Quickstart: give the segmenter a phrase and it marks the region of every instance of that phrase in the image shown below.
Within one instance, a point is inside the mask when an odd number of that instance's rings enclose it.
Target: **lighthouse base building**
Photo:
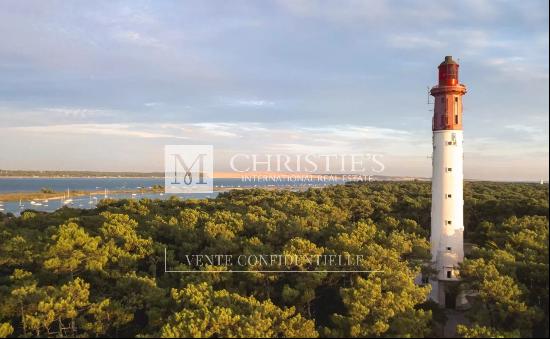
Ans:
[[[439,83],[431,89],[430,93],[434,98],[434,114],[432,124],[433,135],[432,176],[431,236],[430,236],[432,264],[434,269],[437,273],[430,278],[430,283],[432,287],[430,298],[442,306],[449,308],[459,308],[465,305],[466,300],[458,291],[459,272],[458,268],[464,257],[463,234],[464,230],[463,213],[463,141],[462,118],[462,97],[466,92],[466,87],[458,82],[458,71],[459,65],[448,55],[439,66]]]

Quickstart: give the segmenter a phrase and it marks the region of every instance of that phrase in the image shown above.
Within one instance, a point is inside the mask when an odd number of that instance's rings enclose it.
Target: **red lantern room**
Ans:
[[[454,61],[451,56],[446,56],[444,61],[439,65],[439,86],[455,86],[459,84],[458,76],[458,72],[459,64]]]
[[[434,106],[434,112],[432,128],[434,131],[443,130],[462,130],[462,97],[466,92],[466,87],[459,83],[459,77],[458,72],[459,68],[459,64],[453,60],[451,56],[446,56],[444,61],[439,66],[439,81],[438,85],[433,87],[430,92],[435,99]]]

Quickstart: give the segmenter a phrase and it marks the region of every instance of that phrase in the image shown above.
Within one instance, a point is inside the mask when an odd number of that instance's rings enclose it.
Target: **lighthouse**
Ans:
[[[432,286],[430,298],[441,305],[450,308],[458,307],[457,300],[458,264],[462,262],[464,257],[463,240],[464,225],[463,220],[463,138],[462,97],[466,92],[466,87],[459,82],[459,64],[450,56],[446,56],[444,61],[438,67],[438,84],[431,89],[430,93],[434,98],[434,113],[432,122],[433,140],[432,169],[431,238],[430,236],[432,263],[437,275],[432,277],[430,282]]]

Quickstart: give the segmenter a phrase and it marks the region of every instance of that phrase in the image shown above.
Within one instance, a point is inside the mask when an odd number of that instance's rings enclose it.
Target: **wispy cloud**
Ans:
[[[224,105],[240,107],[250,107],[252,108],[271,107],[275,106],[275,102],[273,101],[262,99],[240,99],[222,98],[221,101]]]
[[[438,49],[448,46],[445,42],[441,40],[435,39],[429,36],[407,33],[405,34],[393,34],[389,36],[388,41],[389,45],[395,48],[416,49],[429,48],[434,49]]]
[[[119,31],[115,32],[114,37],[119,41],[123,43],[127,43],[143,47],[163,48],[166,46],[159,41],[155,38],[136,31],[126,30],[122,30],[124,31]]]
[[[145,105],[144,106],[151,108],[155,108],[163,106],[163,103],[161,102],[147,102],[143,104]]]
[[[276,126],[258,123],[238,123],[217,122],[217,123],[159,124],[152,123],[146,124],[131,123],[119,124],[108,123],[102,124],[97,123],[7,127],[0,130],[40,134],[44,133],[74,135],[102,135],[121,136],[137,138],[167,138],[186,139],[195,143],[216,144],[223,148],[232,148],[239,147],[243,150],[264,148],[272,150],[282,145],[282,150],[288,151],[288,145],[294,145],[298,149],[313,151],[321,147],[330,148],[334,151],[349,152],[358,147],[362,148],[366,145],[376,145],[391,150],[390,144],[412,141],[416,137],[409,132],[402,130],[365,126],[336,125],[329,127],[315,127],[280,124]],[[251,144],[243,144],[243,140],[256,140]]]
[[[81,108],[61,107],[50,107],[43,110],[48,113],[60,114],[66,117],[73,118],[84,118],[112,116],[116,115],[116,112],[110,110],[96,109]]]
[[[487,59],[484,63],[502,75],[521,81],[526,79],[545,80],[549,79],[548,66],[545,67],[532,62],[534,61],[522,56],[512,56],[508,57],[498,57]]]
[[[59,135],[61,134],[70,135],[88,135],[99,136],[103,135],[150,139],[153,138],[170,138],[185,139],[185,137],[183,136],[153,131],[145,126],[140,125],[122,124],[66,124],[64,125],[30,126],[20,127],[12,127],[4,128],[4,130],[21,132],[42,134],[47,133]]]

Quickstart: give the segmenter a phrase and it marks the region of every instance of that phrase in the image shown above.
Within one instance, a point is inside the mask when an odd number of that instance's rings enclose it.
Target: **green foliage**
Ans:
[[[544,216],[526,216],[519,218],[514,216],[504,220],[497,226],[490,227],[490,235],[485,247],[480,247],[471,253],[470,258],[464,261],[461,270],[461,275],[463,279],[463,289],[475,293],[471,298],[473,306],[469,313],[470,317],[482,327],[489,327],[501,333],[511,333],[518,330],[523,336],[532,336],[534,328],[537,332],[548,333],[548,219]]]
[[[70,223],[61,225],[57,233],[51,239],[55,242],[47,249],[46,256],[44,263],[44,268],[60,274],[68,273],[72,275],[85,269],[90,270],[101,270],[109,258],[101,246],[101,237],[92,237],[83,229],[73,222]]]
[[[313,321],[305,319],[292,308],[286,309],[281,309],[268,300],[261,302],[252,297],[245,297],[223,290],[215,291],[206,283],[195,285],[191,284],[181,291],[173,290],[172,297],[181,305],[182,309],[173,315],[161,331],[161,337],[175,338],[180,337],[258,337],[313,338],[318,336]]]
[[[457,325],[457,333],[460,337],[465,338],[515,338],[519,337],[519,331],[511,332],[502,332],[492,328],[476,325],[470,327],[463,325]]]
[[[8,323],[0,323],[0,338],[5,338],[12,334],[13,332],[13,327]]]
[[[94,210],[64,208],[52,213],[26,211],[19,217],[0,215],[0,336],[27,337],[97,337],[176,336],[297,337],[316,336],[349,337],[423,337],[435,335],[445,316],[439,308],[425,300],[430,288],[413,282],[419,272],[429,273],[430,184],[420,182],[374,182],[366,184],[349,184],[299,192],[253,189],[221,193],[216,199],[184,200],[173,198],[166,200],[103,200]],[[461,287],[473,307],[467,313],[471,325],[458,327],[458,334],[464,337],[548,336],[548,186],[522,184],[465,183],[465,237],[472,247],[461,269]],[[185,263],[187,254],[212,254],[359,255],[363,257],[356,270],[380,270],[376,273],[235,273],[181,274],[164,272],[165,249],[168,268],[186,270],[215,270],[223,267],[198,267]],[[289,268],[296,271],[328,269],[302,262]]]
[[[419,287],[414,284],[413,277],[406,274],[393,272],[387,275],[387,279],[371,276],[367,279],[357,278],[353,287],[341,289],[342,299],[347,308],[347,316],[337,315],[333,316],[337,327],[332,334],[347,337],[362,337],[381,336],[390,330],[390,323],[399,324],[406,329],[403,318],[410,318],[410,312],[414,312],[414,307],[425,300],[429,291],[429,287]],[[425,314],[419,310],[419,320],[416,324],[418,331],[423,332],[427,330],[425,321]],[[400,333],[400,328],[393,328],[393,332]]]
[[[120,302],[105,299],[98,303],[91,305],[88,311],[91,321],[84,322],[83,326],[84,330],[97,336],[103,336],[112,328],[117,332],[123,326],[133,320],[133,313],[129,312]]]
[[[39,301],[35,311],[24,315],[26,323],[30,331],[34,332],[37,337],[43,334],[50,336],[62,336],[69,335],[74,336],[78,333],[75,320],[79,315],[89,304],[89,284],[78,278],[76,279],[58,288],[44,288],[44,294]]]

